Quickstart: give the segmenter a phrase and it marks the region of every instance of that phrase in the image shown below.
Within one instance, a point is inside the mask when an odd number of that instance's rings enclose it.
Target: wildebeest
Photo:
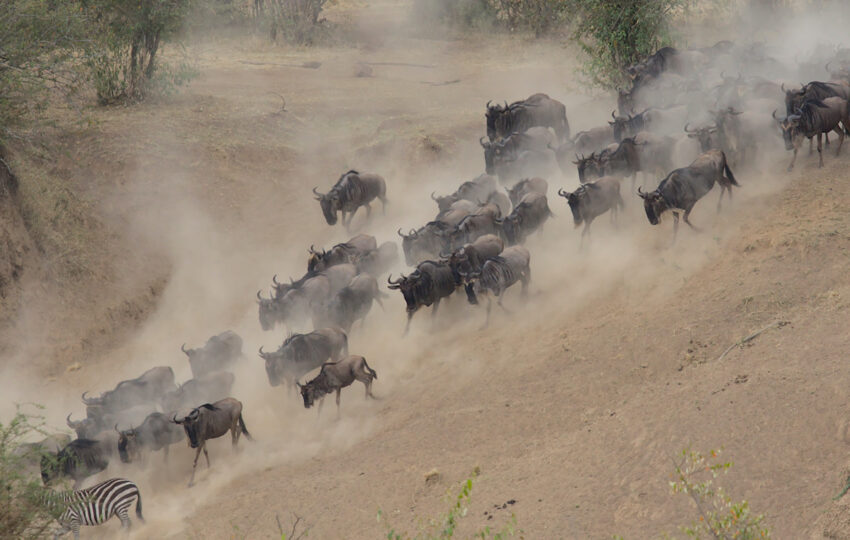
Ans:
[[[463,182],[452,194],[444,196],[436,196],[433,192],[430,197],[437,203],[440,214],[447,212],[452,205],[461,200],[467,200],[475,203],[486,202],[493,192],[497,190],[497,178],[485,173],[477,177],[470,181]]]
[[[316,251],[311,245],[309,253],[307,272],[310,273],[323,271],[332,266],[347,263],[351,263],[361,256],[377,249],[377,242],[374,236],[364,234],[360,234],[353,237],[345,243],[336,244],[329,250]]]
[[[494,234],[487,234],[478,238],[473,242],[465,245],[455,250],[447,256],[445,258],[451,268],[456,284],[462,285],[461,273],[469,273],[480,270],[486,260],[500,254],[504,248],[504,241],[498,236]]]
[[[66,434],[52,434],[37,442],[23,443],[16,445],[10,452],[11,461],[7,462],[6,466],[20,467],[29,472],[38,473],[42,456],[57,453],[71,442],[71,437]]]
[[[407,235],[402,234],[401,229],[398,230],[398,234],[402,239],[402,246],[406,262],[410,267],[425,259],[437,257],[443,248],[443,233],[451,230],[452,226],[442,221],[431,221],[422,227],[416,230],[411,229]]]
[[[315,274],[307,274],[297,281],[291,280],[289,284],[276,282],[276,275],[273,280],[275,287],[274,295],[270,298],[263,298],[260,291],[257,292],[257,300],[259,307],[259,318],[262,329],[266,331],[272,330],[277,323],[292,324],[304,319],[310,312],[313,307],[327,300],[332,293],[331,282],[324,272]],[[332,266],[329,270],[344,266],[353,268],[352,264]]]
[[[780,87],[785,93],[786,115],[790,116],[798,113],[804,102],[808,100],[824,100],[830,97],[840,97],[850,101],[850,86],[840,83],[813,81],[807,84],[802,85],[800,89],[785,89],[784,84]]]
[[[636,87],[642,83],[644,84],[650,80],[656,78],[669,69],[671,69],[679,52],[678,50],[672,47],[663,47],[643,60],[639,62],[626,67],[625,71],[627,76],[631,79]]]
[[[679,211],[684,211],[684,222],[695,229],[688,219],[689,215],[697,201],[710,191],[716,182],[722,187],[718,204],[719,212],[724,191],[728,191],[731,200],[731,186],[739,186],[727,162],[725,153],[720,150],[710,150],[700,156],[687,167],[674,170],[663,179],[656,190],[646,193],[638,189],[639,196],[644,199],[645,212],[651,225],[657,225],[663,212],[670,210],[674,217],[674,240],[677,235]]]
[[[477,304],[479,296],[486,295],[488,300],[486,315],[485,326],[489,323],[491,307],[491,299],[488,292],[499,298],[498,305],[502,308],[503,292],[518,281],[522,283],[522,295],[525,296],[530,282],[530,252],[523,246],[511,246],[503,250],[501,254],[486,260],[480,271],[469,274],[462,274],[467,298],[470,304]]]
[[[252,440],[242,416],[242,402],[230,397],[211,404],[207,403],[195,408],[186,416],[178,420],[175,414],[172,421],[183,426],[191,448],[197,449],[193,464],[192,476],[188,485],[192,487],[198,459],[202,449],[209,469],[210,464],[205,441],[223,436],[229,431],[231,432],[232,446],[236,448],[240,434],[244,434],[248,440]]]
[[[70,442],[56,454],[46,454],[41,457],[41,475],[44,485],[48,485],[57,478],[68,477],[74,480],[74,489],[78,489],[85,479],[105,469],[108,465],[109,461],[117,446],[112,437],[106,437],[99,439],[77,439]]]
[[[367,216],[371,214],[371,202],[376,198],[380,200],[385,211],[387,202],[386,195],[386,184],[384,179],[376,174],[362,174],[355,170],[350,170],[344,173],[328,193],[322,194],[317,191],[317,187],[313,189],[314,197],[319,201],[324,217],[329,225],[335,225],[337,221],[337,214],[342,213],[342,223],[345,227],[350,224],[353,217],[359,207],[365,206],[367,210]],[[346,222],[346,213],[348,213],[348,221]]]
[[[406,303],[407,321],[404,333],[407,334],[413,314],[421,307],[434,305],[432,312],[432,317],[436,315],[441,300],[455,292],[456,286],[451,267],[445,262],[428,260],[419,263],[414,271],[406,277],[402,274],[400,278],[394,281],[388,276],[388,288],[395,290],[400,290]]]
[[[184,440],[184,430],[169,420],[164,413],[155,412],[151,414],[137,427],[119,431],[117,424],[115,428],[119,435],[117,448],[120,459],[124,464],[142,459],[142,451],[154,452],[163,449],[164,459],[167,463],[169,446]]]
[[[373,301],[377,301],[380,306],[384,308],[380,298],[389,296],[380,291],[376,280],[372,275],[362,274],[352,279],[350,283],[336,294],[323,310],[323,314],[319,319],[319,324],[323,326],[337,326],[348,332],[357,319],[362,322],[371,309]]]
[[[265,353],[260,346],[259,355],[264,361],[269,382],[272,387],[278,386],[285,381],[292,385],[300,378],[309,372],[319,367],[328,360],[334,361],[348,354],[348,339],[346,333],[338,328],[330,327],[321,329],[305,334],[294,334],[288,337],[275,352]]]
[[[836,97],[830,97],[823,100],[806,100],[796,113],[783,119],[777,119],[783,132],[783,136],[787,150],[793,150],[793,156],[787,170],[792,171],[799,147],[803,137],[811,138],[817,136],[817,148],[819,156],[819,167],[823,167],[822,146],[822,134],[834,131],[839,135],[839,143],[835,155],[839,155],[844,138],[844,132],[850,125],[850,118],[848,118],[848,102],[844,98]]]
[[[156,402],[152,401],[115,412],[104,413],[102,416],[98,416],[91,418],[87,417],[80,420],[72,420],[70,413],[66,419],[66,424],[77,434],[77,438],[86,439],[96,439],[103,432],[109,429],[114,423],[118,422],[123,424],[128,423],[136,423],[142,421],[147,415],[156,410]]]
[[[514,132],[521,132],[536,126],[550,127],[554,130],[559,140],[563,141],[569,138],[570,132],[565,106],[559,102],[542,93],[537,93],[524,100],[504,105],[491,105],[488,101],[486,115],[487,135],[491,142],[505,137]]]
[[[625,138],[633,136],[642,131],[647,131],[658,134],[667,135],[680,132],[681,127],[686,121],[689,113],[686,106],[675,106],[663,109],[659,108],[649,108],[637,114],[631,114],[627,117],[611,115],[615,120],[609,123],[614,131],[615,140],[619,142]]]
[[[447,211],[438,213],[435,219],[437,221],[452,227],[456,226],[463,218],[475,212],[480,203],[467,200],[459,200],[452,204]]]
[[[217,335],[210,337],[202,348],[188,349],[183,345],[180,349],[187,355],[193,377],[197,378],[206,374],[227,369],[242,355],[243,339],[233,331],[228,330]]]
[[[376,371],[369,367],[364,356],[351,355],[337,362],[326,363],[322,365],[320,373],[312,380],[303,385],[299,385],[305,408],[310,408],[318,399],[320,412],[324,396],[336,391],[336,398],[337,412],[339,412],[341,389],[351,385],[356,379],[365,385],[366,398],[373,397],[371,387],[373,380],[378,378]]]
[[[546,196],[536,193],[526,194],[509,216],[505,217],[499,222],[501,234],[508,244],[518,244],[524,242],[526,237],[541,227],[546,220],[553,215],[549,209]]]
[[[522,179],[507,189],[507,190],[510,201],[512,205],[517,205],[526,194],[533,193],[538,193],[545,196],[548,190],[548,183],[545,179],[538,177]]]
[[[163,397],[161,402],[162,410],[167,413],[173,413],[185,408],[192,408],[201,403],[216,401],[230,395],[236,377],[230,372],[222,371],[204,375],[200,377],[188,380],[175,390],[168,393]]]
[[[496,174],[496,163],[505,160],[513,160],[522,152],[528,150],[545,150],[551,148],[556,142],[551,130],[545,127],[534,127],[522,132],[511,133],[501,140],[489,142],[482,137],[479,142],[484,149],[485,170],[488,175]]]
[[[603,151],[592,153],[588,156],[582,155],[576,155],[576,160],[571,162],[576,166],[579,180],[581,184],[603,176],[604,175],[601,167],[600,154],[605,151],[611,151],[617,148],[618,143],[614,143]]]
[[[720,143],[717,136],[718,128],[715,124],[701,126],[694,128],[688,123],[684,125],[684,130],[688,138],[694,139],[698,141],[702,152],[706,152],[712,149],[720,149]]]
[[[352,261],[359,272],[368,274],[377,278],[389,270],[399,260],[398,247],[394,242],[388,241],[383,243],[376,249],[359,255]]]
[[[765,145],[767,136],[775,133],[775,129],[770,118],[761,111],[738,111],[732,108],[727,108],[719,111],[711,111],[717,130],[717,147],[727,153],[733,163],[745,163],[752,160],[760,148]]]
[[[580,245],[583,245],[584,236],[589,234],[590,225],[596,217],[610,210],[611,212],[612,223],[615,222],[618,210],[624,208],[624,203],[620,194],[620,178],[604,177],[592,182],[583,184],[573,192],[570,193],[559,189],[558,194],[567,200],[574,219],[574,224],[577,228],[584,222],[584,228],[581,235]]]
[[[494,204],[488,204],[480,207],[472,214],[465,217],[453,228],[447,231],[442,231],[438,234],[443,238],[443,248],[450,251],[466,243],[472,242],[479,237],[488,234],[495,233],[498,229],[497,220],[501,219],[501,210]]]
[[[623,139],[615,149],[600,152],[596,157],[597,165],[596,169],[599,176],[614,176],[631,177],[633,187],[639,171],[647,174],[661,172],[665,173],[672,168],[672,152],[675,146],[675,141],[670,137],[642,131],[632,137]]]
[[[159,366],[146,371],[139,378],[122,381],[112,390],[105,392],[98,397],[86,397],[87,392],[83,393],[82,400],[87,410],[87,417],[94,420],[102,426],[103,415],[114,414],[137,405],[157,402],[167,392],[175,388],[175,382],[173,370],[167,366]]]

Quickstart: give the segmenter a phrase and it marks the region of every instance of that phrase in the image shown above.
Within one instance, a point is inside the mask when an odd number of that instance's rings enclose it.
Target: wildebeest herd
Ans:
[[[349,353],[349,333],[363,325],[375,302],[384,309],[383,278],[388,290],[399,290],[405,303],[407,335],[415,312],[431,305],[433,317],[443,300],[462,290],[468,303],[476,306],[486,297],[485,327],[490,321],[492,296],[502,308],[505,292],[518,282],[524,298],[530,285],[532,258],[525,241],[553,217],[548,198],[550,182],[578,178],[576,189],[559,188],[577,228],[583,225],[579,246],[583,248],[593,220],[609,212],[613,222],[635,196],[641,197],[647,221],[656,226],[666,212],[672,213],[674,242],[680,215],[688,226],[696,203],[719,183],[718,213],[725,193],[731,202],[734,187],[741,186],[732,170],[756,166],[777,147],[794,152],[788,170],[792,169],[803,139],[817,140],[819,166],[823,166],[822,138],[832,132],[838,136],[837,155],[850,126],[850,49],[837,49],[824,59],[826,80],[790,86],[769,76],[794,76],[756,45],[740,46],[723,40],[708,48],[681,50],[666,47],[625,70],[632,87],[618,91],[616,110],[597,127],[571,135],[565,106],[542,92],[512,103],[485,106],[486,136],[479,140],[484,152],[484,172],[446,195],[430,194],[437,208],[435,217],[420,227],[398,228],[404,262],[413,270],[392,276],[400,261],[399,248],[392,240],[379,244],[374,236],[362,233],[327,249],[309,246],[305,273],[299,278],[279,281],[274,275],[269,296],[257,291],[259,323],[264,332],[284,325],[289,333],[276,350],[258,348],[270,385],[298,389],[305,409],[334,392],[339,415],[340,390],[360,380],[369,398],[377,375],[363,356]],[[195,451],[190,486],[201,451],[210,465],[206,441],[230,433],[234,448],[242,434],[251,440],[240,401],[230,396],[236,378],[231,370],[243,355],[243,339],[231,330],[212,337],[200,348],[181,347],[194,378],[177,386],[172,368],[159,365],[96,396],[82,395],[86,415],[75,421],[69,413],[66,424],[78,435],[74,440],[57,436],[21,447],[18,452],[35,457],[45,485],[60,477],[73,480],[75,489],[117,460],[126,463],[145,461],[147,454],[161,450],[167,461],[170,446],[185,441]],[[348,229],[357,210],[365,206],[367,224],[376,198],[385,210],[392,190],[382,176],[349,170],[325,193],[312,189],[327,225],[340,223]],[[85,490],[47,496],[50,504],[64,504],[69,510],[59,519],[64,528],[77,533],[80,524],[98,524],[107,519],[85,521],[85,506],[98,504],[98,494],[123,485],[128,499],[115,513],[127,527],[130,499],[137,500],[137,513],[141,518],[141,496],[132,481],[111,480]],[[313,331],[296,333],[308,324]]]

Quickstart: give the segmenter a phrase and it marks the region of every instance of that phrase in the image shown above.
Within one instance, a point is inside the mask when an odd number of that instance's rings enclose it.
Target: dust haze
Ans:
[[[615,225],[604,215],[594,222],[590,243],[580,250],[580,234],[558,189],[574,190],[579,184],[575,169],[549,178],[548,203],[555,216],[525,242],[531,253],[531,289],[525,302],[514,289],[507,291],[504,311],[495,306],[489,326],[483,330],[484,308],[469,305],[461,291],[442,304],[435,319],[425,307],[415,314],[408,337],[402,337],[406,317],[402,296],[394,291],[349,333],[350,353],[363,355],[380,376],[372,388],[380,400],[365,402],[361,383],[343,390],[340,419],[330,397],[321,414],[303,408],[300,396],[284,387],[270,388],[257,348],[276,349],[289,331],[306,332],[309,326],[260,330],[255,292],[268,296],[272,277],[297,279],[306,271],[308,246],[329,247],[361,232],[399,243],[400,260],[391,274],[408,273],[397,234],[433,220],[437,210],[430,193],[446,194],[483,172],[484,105],[488,100],[513,102],[540,91],[565,104],[572,134],[605,124],[617,106],[616,96],[582,86],[573,45],[478,34],[466,42],[415,28],[400,3],[379,2],[362,10],[336,8],[360,31],[358,46],[308,49],[273,48],[256,38],[237,46],[215,41],[190,44],[189,51],[198,57],[201,77],[167,106],[174,114],[166,127],[139,121],[129,135],[155,154],[129,154],[139,164],[119,187],[102,197],[99,208],[138,263],[122,265],[127,286],[146,282],[152,270],[168,276],[157,294],[156,307],[129,337],[108,350],[97,351],[79,368],[46,381],[37,370],[18,369],[28,358],[10,359],[2,376],[0,418],[9,419],[17,402],[42,403],[48,424],[65,433],[65,415],[85,416],[79,393],[103,391],[156,365],[172,366],[179,384],[192,377],[180,344],[198,347],[209,337],[229,328],[245,340],[232,395],[243,402],[245,422],[256,442],[241,440],[235,455],[225,437],[208,443],[212,468],[199,464],[195,487],[186,489],[194,451],[176,444],[166,466],[159,455],[149,455],[144,466],[113,463],[96,480],[122,475],[139,483],[144,498],[146,525],[134,524],[138,537],[226,536],[232,530],[199,530],[191,518],[213,500],[220,502],[233,481],[321,455],[339,455],[388,426],[404,429],[393,411],[414,408],[424,379],[435,383],[432,373],[452,372],[451,388],[474,385],[481,372],[516,360],[476,346],[492,336],[511,335],[527,340],[537,326],[610,297],[679,299],[673,293],[737,238],[744,217],[765,207],[789,183],[788,159],[777,129],[764,135],[756,160],[731,165],[741,187],[717,214],[717,188],[698,203],[692,217],[700,232],[681,227],[674,246],[670,219],[651,227],[628,178],[621,185],[626,207]],[[748,73],[788,85],[829,78],[822,60],[844,43],[850,8],[837,2],[826,8],[799,10],[793,18],[779,22],[747,7],[736,21],[709,33],[695,30],[686,41],[689,47],[709,46],[720,40],[753,36],[763,54],[778,61],[770,72]],[[348,169],[379,173],[386,178],[389,204],[384,215],[375,203],[370,219],[358,211],[349,233],[341,225],[327,226],[311,193],[313,186],[324,192]],[[724,58],[695,76],[707,87],[739,72],[734,58]],[[258,62],[322,61],[317,71],[239,63],[246,57]],[[21,322],[20,342],[37,344],[52,328]],[[373,78],[354,78],[355,67],[362,61],[416,64],[430,67],[375,65]],[[251,532],[238,508],[218,520]],[[116,532],[118,523],[85,531],[88,538],[108,538]],[[661,178],[638,174],[637,185],[654,190]],[[803,145],[796,167],[810,169],[815,162]],[[276,512],[289,515],[269,500],[269,527]],[[826,162],[834,160],[835,140],[823,154]],[[278,93],[286,98],[286,112],[279,113]]]

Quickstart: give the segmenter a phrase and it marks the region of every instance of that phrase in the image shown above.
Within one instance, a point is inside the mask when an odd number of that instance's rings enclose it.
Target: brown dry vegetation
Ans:
[[[148,523],[136,532],[140,538],[261,538],[279,536],[275,516],[304,515],[312,538],[374,538],[383,533],[374,518],[378,507],[405,528],[444,509],[443,495],[477,466],[481,471],[466,527],[495,524],[482,513],[513,498],[517,504],[496,512],[496,525],[513,510],[527,538],[645,538],[672,531],[695,515],[688,500],[669,495],[670,457],[685,447],[723,448],[736,467],[721,483],[737,498],[747,498],[779,538],[846,538],[850,534],[847,501],[831,502],[846,477],[850,424],[846,359],[850,324],[850,157],[827,156],[824,170],[803,153],[793,174],[784,174],[785,154],[764,170],[741,168],[734,206],[714,215],[715,191],[693,213],[703,233],[682,230],[678,245],[670,247],[670,223],[649,227],[636,197],[627,197],[626,217],[617,229],[600,219],[589,251],[581,252],[563,200],[550,198],[556,217],[532,240],[532,296],[525,306],[509,293],[510,315],[497,312],[489,329],[480,331],[483,314],[454,297],[431,330],[428,311],[417,314],[410,338],[400,338],[404,320],[401,298],[394,297],[351,336],[352,353],[363,354],[379,373],[376,402],[364,402],[359,386],[343,391],[341,420],[335,420],[331,403],[320,420],[281,388],[269,389],[255,347],[278,345],[284,331],[260,332],[253,295],[275,274],[300,276],[309,244],[326,245],[345,238],[344,230],[327,227],[309,193],[313,185],[328,186],[347,168],[378,171],[388,179],[389,212],[359,225],[382,241],[395,238],[395,228],[417,226],[435,212],[428,193],[446,190],[480,172],[484,101],[545,91],[565,102],[574,132],[597,124],[610,113],[611,99],[581,94],[570,52],[557,44],[509,38],[456,41],[411,38],[381,26],[390,15],[375,3],[342,13],[359,29],[363,46],[290,50],[252,40],[207,42],[190,47],[202,75],[182,94],[141,105],[85,111],[92,122],[82,127],[69,118],[45,136],[46,156],[12,151],[10,161],[18,172],[22,202],[3,209],[4,227],[22,235],[12,239],[25,272],[4,305],[4,320],[13,319],[0,336],[5,414],[14,400],[46,403],[50,422],[60,426],[67,411],[83,412],[77,397],[83,389],[104,389],[153,365],[171,364],[182,381],[190,376],[179,347],[231,327],[245,337],[245,354],[233,395],[245,402],[245,419],[257,442],[244,444],[234,457],[222,440],[211,445],[212,470],[199,469],[198,486],[186,490],[192,452],[178,447],[166,468],[153,456],[146,471],[122,466],[102,474],[129,476],[142,485]],[[778,320],[789,323],[766,332],[717,361],[729,345]],[[354,77],[360,62],[406,62],[435,68],[374,65],[374,77]],[[550,181],[550,191],[576,183],[570,178]],[[422,475],[436,467],[441,480],[426,484]],[[316,70],[279,65],[321,61]],[[86,537],[111,537],[115,523]]]

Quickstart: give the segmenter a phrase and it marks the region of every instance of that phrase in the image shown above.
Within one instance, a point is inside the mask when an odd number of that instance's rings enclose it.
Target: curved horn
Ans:
[[[784,83],[781,83],[780,87],[783,92],[786,92],[784,85]]]
[[[488,100],[487,105],[486,103],[486,108],[488,108],[489,110],[492,100]]]
[[[258,354],[262,357],[264,356],[263,346],[261,345],[259,348]]]
[[[257,299],[258,301],[262,301],[263,299],[261,296],[261,290],[258,290],[257,293]]]
[[[179,424],[182,422],[177,421],[176,416],[176,412],[173,416],[172,421],[174,423]]]
[[[96,400],[91,400],[87,398],[86,397],[87,391],[86,391],[82,394],[81,398],[84,404],[94,404],[94,401]]]
[[[71,414],[70,412],[66,418],[66,423],[71,429],[75,429],[75,424],[71,421],[70,416],[71,418]]]
[[[273,283],[275,286],[279,286],[280,284],[276,279],[276,273],[273,277]]]
[[[391,279],[391,275],[393,274],[389,274],[387,280],[388,284],[393,285],[394,285],[398,284],[401,280],[401,278],[398,279],[394,281]]]
[[[479,142],[482,147],[486,148],[486,145],[484,141],[485,137],[482,136],[479,140]]]
[[[615,112],[617,111],[613,110],[612,111],[612,115],[611,113],[612,119],[616,120]]]
[[[776,114],[777,110],[775,108],[772,113],[772,117],[775,119],[777,119]]]
[[[405,238],[405,235],[401,232],[401,228],[399,228],[397,232],[398,236],[402,237],[400,238]]]
[[[181,351],[188,356],[189,354],[185,347],[185,343],[181,345]],[[259,290],[258,293],[259,295]]]
[[[638,194],[641,198],[646,198],[648,195],[648,193],[644,192],[641,188],[639,185],[637,190]]]
[[[435,196],[435,192],[432,191],[431,196],[432,200],[437,201],[437,198]]]
[[[569,194],[569,193],[565,191],[561,188],[559,188],[557,192],[558,195],[566,198]]]
[[[684,127],[684,131],[687,133],[693,133],[694,131],[689,130],[689,123],[686,123]]]
[[[122,433],[120,432],[122,431],[118,430],[118,425],[117,422],[114,426],[114,430],[120,434]]]
[[[319,199],[323,197],[323,194],[322,194],[317,191],[317,187],[314,187],[313,190],[312,190],[317,199]]]
[[[299,383],[301,382],[296,381],[296,384],[299,389],[304,388],[304,386]]]

